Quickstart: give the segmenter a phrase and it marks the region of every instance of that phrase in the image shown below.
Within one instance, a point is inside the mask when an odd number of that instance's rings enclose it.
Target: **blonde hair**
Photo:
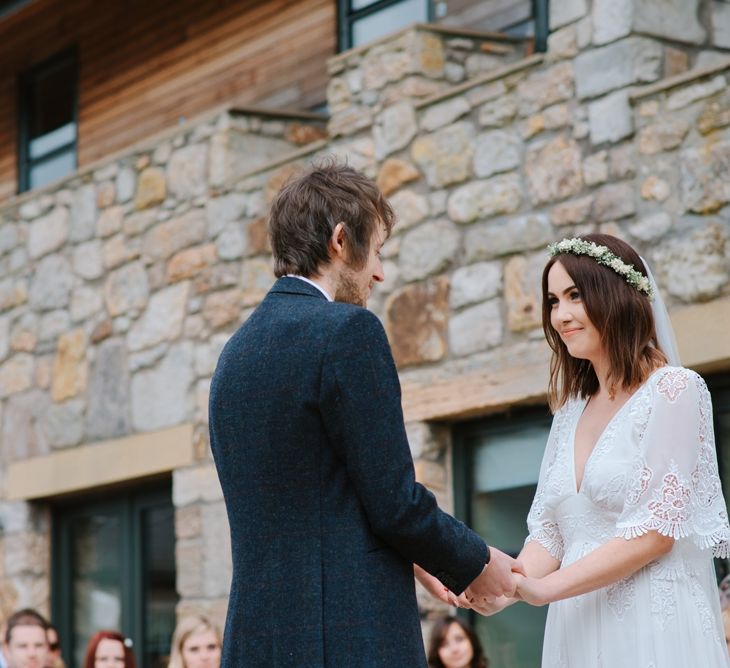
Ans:
[[[219,628],[205,617],[201,615],[192,615],[182,618],[178,623],[172,636],[170,660],[168,664],[168,668],[186,668],[182,654],[182,650],[183,646],[189,637],[194,634],[210,631],[214,632],[220,646],[221,642],[221,634]]]

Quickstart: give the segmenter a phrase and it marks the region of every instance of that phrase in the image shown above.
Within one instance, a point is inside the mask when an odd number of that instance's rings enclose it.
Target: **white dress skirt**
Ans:
[[[671,552],[622,581],[590,593],[549,605],[542,657],[542,668],[717,668],[730,666],[721,617],[712,556],[730,556],[730,529],[717,466],[710,396],[703,380],[695,372],[679,367],[664,367],[655,371],[611,419],[588,459],[580,489],[576,485],[573,445],[577,423],[587,401],[574,399],[555,414],[544,457],[536,494],[528,519],[529,534],[566,567],[614,537],[630,540],[653,529],[676,540]]]

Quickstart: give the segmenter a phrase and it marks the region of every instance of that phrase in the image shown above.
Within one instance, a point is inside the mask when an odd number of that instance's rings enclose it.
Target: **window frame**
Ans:
[[[143,515],[148,509],[168,504],[173,510],[173,523],[175,509],[172,499],[172,479],[167,478],[131,488],[122,488],[117,492],[99,491],[91,495],[60,502],[52,507],[52,518],[51,611],[62,640],[62,655],[67,666],[74,666],[74,647],[72,643],[76,641],[73,625],[74,595],[72,590],[73,550],[69,528],[74,520],[96,513],[118,511],[121,517],[120,530],[127,539],[124,543],[121,558],[120,580],[121,628],[115,629],[134,640],[137,663],[142,668],[146,666],[147,625],[145,600],[144,561],[146,547],[143,529]]]
[[[70,47],[39,63],[22,72],[18,79],[18,129],[17,168],[18,192],[22,193],[32,189],[30,182],[31,171],[34,167],[51,158],[73,149],[74,161],[74,168],[78,168],[79,102],[79,61],[76,47]],[[30,156],[30,120],[33,114],[32,86],[35,80],[43,74],[68,65],[72,66],[73,71],[72,88],[72,120],[75,127],[74,140],[58,146],[37,159]]]

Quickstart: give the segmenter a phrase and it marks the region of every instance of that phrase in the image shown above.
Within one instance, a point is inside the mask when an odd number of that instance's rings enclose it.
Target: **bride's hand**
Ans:
[[[516,574],[517,580],[517,597],[531,605],[539,607],[550,603],[548,589],[544,578],[533,578],[524,576],[520,574]]]

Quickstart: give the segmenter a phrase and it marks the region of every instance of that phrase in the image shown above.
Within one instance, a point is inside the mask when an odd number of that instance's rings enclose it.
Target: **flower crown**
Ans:
[[[569,238],[547,246],[550,257],[560,254],[587,255],[599,263],[609,268],[624,279],[627,283],[651,299],[653,298],[653,290],[649,279],[636,269],[633,265],[626,263],[612,252],[605,246],[578,238]]]

